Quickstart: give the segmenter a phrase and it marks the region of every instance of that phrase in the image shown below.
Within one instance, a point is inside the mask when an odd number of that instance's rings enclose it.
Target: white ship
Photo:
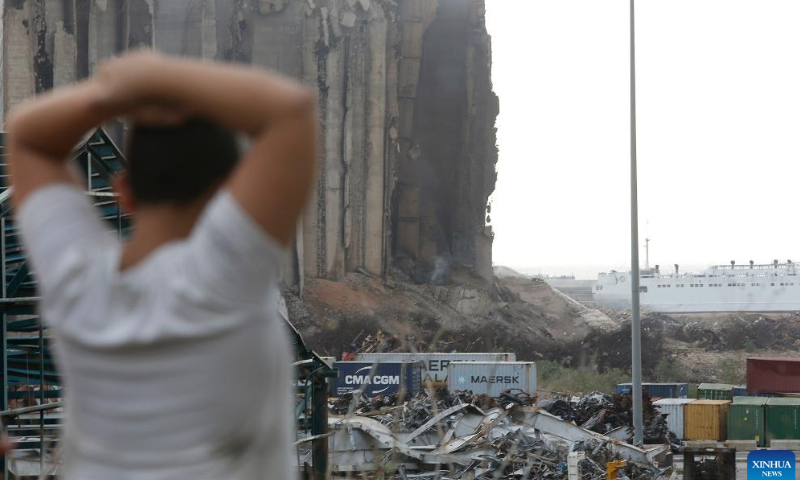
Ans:
[[[777,312],[800,311],[800,278],[797,265],[791,261],[780,263],[776,260],[771,264],[754,264],[751,260],[749,265],[715,265],[700,273],[680,273],[678,264],[671,273],[663,274],[659,267],[642,269],[640,276],[640,302],[642,307],[654,312],[675,313],[704,312]],[[592,292],[595,306],[622,309],[631,307],[630,273],[612,272],[599,274]]]

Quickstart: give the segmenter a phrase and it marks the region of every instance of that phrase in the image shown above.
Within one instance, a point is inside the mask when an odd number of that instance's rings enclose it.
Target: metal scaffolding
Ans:
[[[61,416],[60,402],[61,390],[59,378],[48,343],[48,332],[40,320],[37,307],[38,297],[36,280],[23,247],[18,227],[12,214],[11,189],[6,169],[4,136],[0,136],[0,263],[3,280],[0,295],[2,358],[2,416],[4,427],[16,448],[4,460],[5,478],[28,476],[54,477]],[[84,174],[86,194],[91,196],[103,219],[122,237],[131,224],[120,208],[111,187],[111,176],[124,167],[124,157],[103,130],[99,129],[84,140],[73,152],[74,165]]]

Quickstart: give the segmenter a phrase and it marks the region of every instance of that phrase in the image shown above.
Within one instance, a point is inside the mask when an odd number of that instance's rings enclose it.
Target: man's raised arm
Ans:
[[[26,102],[12,111],[7,121],[10,175],[14,186],[14,203],[19,204],[34,190],[47,184],[69,182],[73,180],[66,164],[71,150],[86,132],[121,113],[102,100],[105,92],[97,82],[87,81],[53,91]]]

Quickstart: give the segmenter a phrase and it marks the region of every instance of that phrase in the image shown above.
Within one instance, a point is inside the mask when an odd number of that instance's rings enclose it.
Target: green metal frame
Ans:
[[[297,360],[295,364],[297,372],[298,399],[296,407],[296,416],[298,428],[298,435],[312,438],[311,465],[299,465],[304,479],[321,480],[328,478],[328,439],[326,435],[328,431],[328,378],[334,378],[338,375],[338,371],[330,366],[315,353],[307,347],[301,335],[288,319],[284,319],[289,329],[290,337],[296,353]]]
[[[38,450],[40,459],[40,471],[44,471],[45,453],[58,443],[59,418],[44,414],[48,407],[45,402],[61,395],[60,391],[51,389],[60,385],[59,377],[47,341],[47,331],[40,320],[37,309],[38,296],[36,280],[30,269],[13,215],[13,209],[5,166],[4,135],[0,134],[0,233],[0,270],[3,280],[0,290],[0,312],[2,316],[2,328],[0,332],[3,353],[0,362],[0,376],[3,382],[1,410],[8,412],[12,402],[29,404],[5,414],[3,420],[10,438],[32,436],[34,440],[16,441],[16,451]],[[124,167],[125,159],[114,143],[101,128],[86,138],[73,152],[74,162],[86,177],[86,193],[93,197],[102,217],[122,236],[130,229],[130,221],[123,213],[111,188],[112,175]],[[37,420],[13,413],[30,408],[37,402],[43,407],[30,414]],[[5,478],[9,478],[8,463],[4,461]]]

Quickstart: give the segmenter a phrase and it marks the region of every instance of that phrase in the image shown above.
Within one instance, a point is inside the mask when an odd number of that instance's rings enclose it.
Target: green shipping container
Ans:
[[[728,426],[727,431],[729,440],[755,440],[758,446],[765,447],[765,406],[769,399],[765,397],[746,397],[738,396],[733,398],[733,403],[729,406],[728,415]]]
[[[768,399],[765,409],[765,435],[768,443],[775,439],[800,439],[800,398],[781,398],[777,397]]]
[[[732,392],[735,385],[723,384],[718,384],[704,383],[699,385],[698,390],[698,399],[705,400],[732,400],[733,396]]]

